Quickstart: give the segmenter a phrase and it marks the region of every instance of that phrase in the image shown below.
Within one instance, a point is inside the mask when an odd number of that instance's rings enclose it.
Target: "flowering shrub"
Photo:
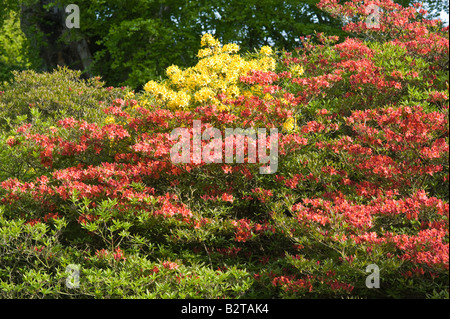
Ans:
[[[21,147],[43,173],[27,179],[12,177],[1,180],[0,238],[2,242],[0,283],[3,296],[126,298],[223,298],[448,297],[449,143],[447,62],[448,58],[448,29],[437,29],[434,22],[415,20],[415,10],[398,8],[389,0],[375,2],[387,12],[392,10],[411,25],[400,32],[366,29],[363,24],[350,23],[346,26],[362,37],[339,39],[318,34],[319,44],[304,37],[301,47],[289,52],[278,52],[277,60],[271,48],[263,47],[256,57],[238,55],[235,44],[221,45],[210,35],[203,36],[198,65],[183,71],[174,65],[167,70],[168,79],[160,82],[150,81],[142,93],[130,93],[99,108],[108,118],[99,122],[72,117],[58,119],[46,133],[33,123],[23,124],[3,143],[11,153]],[[171,131],[177,127],[191,128],[194,120],[201,120],[203,133],[209,127],[278,128],[278,171],[273,174],[259,174],[260,163],[245,158],[244,163],[173,163],[170,159]],[[320,6],[337,13],[360,15],[362,9],[358,0],[341,6],[335,1],[322,1]],[[64,286],[64,269],[69,264],[80,264],[80,287],[74,290]],[[380,288],[367,288],[365,268],[373,263],[380,268]],[[387,18],[380,23],[397,23]]]
[[[275,60],[273,56],[272,48],[266,46],[262,47],[256,58],[246,60],[238,54],[239,46],[234,43],[223,45],[210,34],[205,34],[201,40],[201,44],[204,48],[199,51],[197,55],[200,59],[196,66],[183,70],[174,65],[167,68],[166,73],[169,79],[164,83],[158,83],[154,81],[150,81],[144,86],[144,90],[152,94],[157,102],[161,103],[171,109],[183,109],[194,108],[200,105],[214,104],[220,110],[226,109],[226,104],[222,103],[221,100],[234,98],[240,95],[239,78],[251,71],[273,71],[275,67]]]
[[[0,180],[10,177],[26,180],[36,178],[43,173],[42,168],[39,163],[34,161],[26,149],[17,144],[14,150],[8,150],[7,146],[16,142],[16,128],[24,123],[32,123],[35,130],[41,133],[50,131],[55,125],[55,121],[70,116],[78,119],[87,118],[94,122],[101,123],[105,121],[107,116],[99,107],[102,103],[109,106],[115,98],[123,97],[124,92],[129,90],[125,88],[105,88],[98,77],[87,80],[80,79],[81,72],[60,68],[50,73],[38,73],[31,71],[14,72],[14,76],[10,82],[0,85],[0,143]]]

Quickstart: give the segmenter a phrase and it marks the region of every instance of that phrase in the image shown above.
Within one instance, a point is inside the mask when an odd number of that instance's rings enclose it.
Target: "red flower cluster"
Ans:
[[[253,222],[248,219],[241,219],[237,220],[232,220],[231,223],[235,228],[236,231],[235,236],[235,241],[242,242],[246,242],[254,236],[267,232],[275,233],[275,228],[271,225],[266,222],[262,224]]]

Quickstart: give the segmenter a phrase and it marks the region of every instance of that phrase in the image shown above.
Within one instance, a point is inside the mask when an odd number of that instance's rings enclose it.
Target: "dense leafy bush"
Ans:
[[[211,35],[205,35],[199,62],[195,67],[184,70],[170,66],[166,81],[147,83],[145,92],[125,94],[102,109],[107,117],[104,121],[69,117],[57,120],[47,132],[32,123],[22,124],[9,139],[2,138],[10,155],[20,149],[29,153],[42,173],[33,178],[8,178],[1,183],[0,239],[2,243],[0,283],[4,297],[188,298],[294,298],[391,297],[448,298],[449,134],[448,111],[448,29],[438,29],[433,21],[416,21],[414,9],[404,9],[387,0],[377,2],[387,12],[380,21],[388,26],[399,23],[390,14],[402,19],[402,28],[366,29],[363,24],[348,23],[349,30],[361,36],[342,40],[319,34],[319,44],[303,38],[302,46],[291,52],[275,52],[267,46],[253,56],[238,57],[236,45],[220,45]],[[194,135],[193,120],[201,120],[203,133],[207,128],[277,128],[278,166],[274,174],[260,174],[259,168],[265,163],[247,160],[242,163],[204,162],[174,163],[169,155],[175,142],[169,137],[173,129],[183,127]],[[358,15],[358,0],[341,6],[334,1],[323,1],[322,5],[334,14]],[[65,284],[65,268],[70,264],[80,265],[80,287],[70,289]],[[366,266],[376,264],[380,270],[380,288],[368,288]],[[266,58],[263,68],[245,68]],[[205,148],[213,142],[204,139],[200,142]]]
[[[6,83],[1,87],[0,102],[0,115],[3,123],[5,118],[9,118],[13,119],[21,115],[31,116],[31,108],[36,107],[42,114],[46,118],[50,117],[56,119],[67,117],[73,117],[78,119],[87,118],[93,121],[101,121],[103,113],[98,111],[101,103],[110,103],[116,98],[123,95],[122,89],[113,88],[105,88],[99,77],[86,80],[80,78],[82,72],[66,69],[68,68],[59,68],[51,73],[37,73],[31,70],[13,72],[14,77],[11,81]]]

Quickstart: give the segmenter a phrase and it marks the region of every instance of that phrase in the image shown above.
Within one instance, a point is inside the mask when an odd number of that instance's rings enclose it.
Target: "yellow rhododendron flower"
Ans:
[[[225,44],[222,48],[222,52],[230,53],[232,54],[237,53],[240,49],[239,45],[238,45],[234,43],[229,43],[231,44]]]
[[[259,61],[260,67],[260,69],[267,70],[271,70],[271,71],[275,70],[276,64],[276,62],[274,58],[270,57],[264,57]]]
[[[201,45],[202,47],[206,46],[213,47],[218,47],[220,44],[220,42],[214,38],[211,34],[206,33],[206,34],[203,35],[201,39]]]
[[[170,76],[177,73],[181,72],[181,71],[178,66],[174,65],[169,66],[166,70],[166,74],[169,76]]]
[[[249,91],[241,92],[242,88],[239,78],[246,75],[252,70],[263,71],[274,71],[276,62],[273,56],[273,52],[271,47],[265,46],[260,49],[261,57],[248,60],[241,57],[238,53],[240,48],[238,44],[232,43],[223,45],[212,35],[207,33],[202,36],[201,41],[202,48],[197,53],[199,60],[195,66],[182,70],[177,65],[172,65],[166,69],[167,80],[162,84],[152,81],[147,82],[143,89],[154,96],[156,100],[167,104],[168,107],[175,109],[194,109],[199,105],[208,103],[215,104],[220,110],[229,108],[221,103],[215,98],[220,94],[224,94],[226,98],[234,98],[242,94],[249,96],[254,95],[263,96],[262,90],[262,86],[256,86]]]
[[[240,93],[240,92],[239,88],[235,85],[228,87],[226,91],[226,94],[231,97],[235,97],[239,95]]]
[[[180,91],[174,94],[176,95],[170,99],[168,103],[168,105],[170,108],[177,109],[181,108],[184,109],[188,107],[191,98],[186,92],[182,91]]]
[[[213,51],[209,48],[205,48],[207,49],[200,49],[198,52],[197,57],[202,58],[207,57],[211,55],[212,55]]]
[[[217,105],[217,110],[220,111],[227,111],[229,110],[229,106],[225,105],[221,103],[215,103],[216,107]]]
[[[144,90],[148,92],[153,93],[159,86],[160,85],[156,82],[152,80],[148,82],[147,82],[144,87]]]
[[[247,90],[243,92],[243,95],[248,98],[253,96],[252,92],[248,90]]]
[[[297,64],[294,64],[290,69],[290,71],[293,75],[298,76],[302,75],[304,73],[304,69],[301,65]]]
[[[114,117],[110,116],[108,116],[105,120],[105,124],[114,124],[115,122],[115,121]]]
[[[266,55],[272,55],[273,53],[273,51],[271,47],[269,46],[263,46],[262,48],[261,46],[260,52],[261,54]]]
[[[287,132],[291,132],[295,127],[295,118],[293,117],[289,117],[285,122],[283,125],[283,129]]]
[[[200,103],[204,103],[208,101],[215,96],[214,91],[209,88],[205,87],[196,92],[194,97],[196,101]]]
[[[133,91],[131,91],[127,93],[124,98],[126,100],[134,98],[135,94]]]
[[[273,98],[273,96],[271,94],[267,93],[264,95],[264,100],[272,100]]]

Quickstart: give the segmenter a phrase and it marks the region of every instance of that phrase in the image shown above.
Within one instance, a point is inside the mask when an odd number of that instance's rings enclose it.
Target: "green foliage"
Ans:
[[[97,121],[101,121],[104,117],[101,103],[107,104],[123,94],[123,90],[115,88],[108,89],[104,87],[99,77],[86,80],[80,79],[81,71],[75,71],[64,68],[59,68],[51,72],[37,73],[31,70],[13,72],[14,78],[9,82],[5,83],[1,87],[2,94],[0,96],[0,116],[1,124],[5,124],[7,118],[14,119],[22,115],[26,115],[28,121],[31,121],[31,108],[35,107],[42,115],[44,119],[51,118],[55,120],[61,119],[65,117],[73,117],[76,119],[91,119]]]
[[[63,25],[52,25],[52,29],[65,29],[56,40],[52,34],[53,30],[44,30],[42,26],[48,23],[42,15],[56,6],[61,10],[73,1],[69,0],[47,1],[43,4],[35,0],[21,1],[22,5],[35,13],[34,20],[27,18],[27,25],[30,29],[28,41],[33,41],[33,48],[26,44],[27,52],[11,55],[0,52],[0,56],[4,55],[4,61],[0,60],[0,77],[10,78],[10,70],[29,67],[38,71],[44,62],[35,56],[41,47],[57,47],[62,43],[68,44],[75,43],[81,39],[86,39],[89,44],[89,50],[93,58],[93,64],[83,71],[102,76],[109,85],[125,85],[135,88],[141,88],[145,81],[163,76],[166,68],[173,64],[186,67],[194,63],[199,48],[197,39],[206,32],[213,33],[223,43],[235,42],[241,46],[243,52],[269,44],[281,49],[294,50],[300,43],[299,36],[312,35],[316,32],[325,32],[330,35],[346,35],[342,30],[342,22],[317,8],[319,0],[287,1],[265,0],[239,1],[210,0],[194,1],[170,0],[156,1],[138,0],[127,2],[116,0],[106,2],[102,0],[83,0],[76,2],[80,9],[80,29],[67,30]],[[14,48],[22,41],[17,29],[18,23],[11,29],[10,20],[6,18],[11,11],[18,10],[16,2],[7,0],[0,14],[0,23],[5,31],[4,39],[14,39]],[[448,4],[444,1],[425,1],[433,14],[428,17],[437,17],[441,9],[448,11]],[[403,0],[396,0],[404,6],[410,5],[415,1]],[[59,24],[63,24],[65,15],[61,15]],[[19,59],[31,61],[24,65]]]
[[[0,262],[2,266],[0,270],[0,298],[58,298],[62,296],[74,298],[217,298],[227,296],[242,297],[252,284],[253,280],[247,270],[234,266],[226,270],[216,271],[200,263],[182,264],[178,261],[177,255],[166,255],[163,243],[158,244],[158,251],[148,236],[137,237],[118,230],[128,228],[131,224],[115,220],[107,227],[109,211],[114,210],[115,202],[104,202],[99,209],[99,215],[107,219],[98,219],[108,234],[105,238],[102,230],[89,223],[82,226],[91,236],[80,237],[78,242],[72,238],[72,247],[66,246],[67,236],[73,226],[64,219],[49,219],[49,223],[27,223],[21,218],[10,219],[5,217],[0,205]],[[66,281],[70,274],[65,270],[68,265],[78,265],[80,270],[79,287],[71,288],[66,285]],[[110,249],[86,250],[76,250],[77,246],[81,248],[91,241],[88,239],[99,235],[99,247],[108,241]],[[127,248],[128,253],[122,255],[119,246]],[[142,225],[136,218],[134,228]],[[181,250],[178,258],[189,252]],[[154,225],[145,223],[149,229],[154,229]],[[145,254],[145,247],[150,248],[149,252]]]
[[[52,34],[53,30],[45,31],[41,26],[46,24],[42,15],[56,5],[60,10],[73,1],[67,0],[56,1],[45,4],[45,10],[41,9],[42,4],[34,0],[24,1],[25,6],[35,13],[34,22],[28,18],[27,24],[30,28],[30,35],[35,42],[44,41],[35,45],[35,49],[46,46],[55,47],[59,44],[75,42],[82,38],[87,39],[94,60],[88,71],[94,74],[100,74],[109,85],[125,85],[139,89],[148,79],[157,78],[164,75],[164,69],[173,64],[187,67],[194,63],[199,46],[198,38],[206,32],[213,32],[220,41],[227,42],[237,42],[241,47],[243,52],[267,44],[291,50],[299,44],[298,37],[303,35],[312,34],[314,30],[343,35],[341,23],[315,7],[318,0],[280,2],[272,0],[254,1],[195,1],[169,0],[157,1],[137,0],[130,2],[115,0],[106,2],[102,0],[83,0],[76,2],[80,9],[80,29],[65,30],[55,40]],[[60,25],[53,25],[52,29],[65,28]],[[40,22],[41,27],[35,28]]]
[[[119,1],[108,2],[115,15],[110,15],[110,10],[101,10],[100,16],[93,21],[86,22],[81,28],[83,32],[97,32],[102,49],[98,50],[95,55],[94,70],[105,75],[106,79],[115,85],[123,83],[132,87],[141,87],[147,79],[164,76],[164,69],[173,64],[186,67],[192,65],[196,59],[195,55],[199,48],[198,39],[204,32],[213,32],[218,39],[224,43],[234,42],[240,44],[243,53],[268,44],[286,48],[291,50],[298,45],[298,36],[312,34],[314,30],[344,35],[340,28],[340,23],[314,7],[318,1],[297,1],[283,2],[270,0],[258,1],[187,1],[167,0],[159,2],[138,1],[132,6]],[[89,8],[97,8],[101,5],[95,5],[90,1]],[[158,53],[165,52],[164,56]]]
[[[0,83],[11,78],[13,70],[22,70],[30,66],[30,65],[26,50],[26,39],[20,28],[20,22],[18,14],[14,11],[10,11],[9,16],[2,25],[0,23]]]
[[[9,150],[8,147],[7,141],[16,135],[13,130],[2,130],[0,134],[0,181],[13,177],[26,180],[37,177],[35,168],[39,169],[39,163],[32,158],[28,152],[29,151],[26,147],[20,146],[13,151]],[[7,123],[13,127],[17,127],[21,123],[26,121],[27,117],[25,114],[21,116],[18,116],[13,123],[10,119]]]

